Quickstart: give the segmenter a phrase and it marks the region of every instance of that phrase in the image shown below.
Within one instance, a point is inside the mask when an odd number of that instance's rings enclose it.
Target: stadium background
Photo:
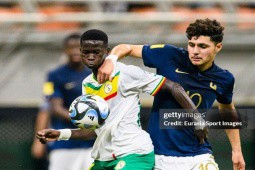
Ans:
[[[232,72],[236,79],[236,85],[234,97],[234,103],[239,108],[255,109],[255,92],[254,88],[255,82],[255,0],[196,0],[149,0],[145,1],[139,0],[125,0],[119,1],[107,0],[10,0],[0,0],[0,109],[0,169],[7,170],[26,170],[33,169],[34,163],[29,152],[34,135],[33,131],[35,118],[39,105],[42,101],[42,86],[47,71],[62,63],[65,58],[62,53],[62,39],[71,32],[82,32],[90,28],[96,28],[101,29],[108,33],[111,47],[119,43],[125,43],[144,44],[169,43],[186,48],[185,28],[189,22],[193,21],[197,18],[203,18],[208,17],[217,19],[223,23],[225,27],[224,47],[222,51],[216,58],[216,63]],[[231,147],[223,130],[210,130],[210,140],[212,144],[215,157],[221,170],[231,170]],[[255,170],[254,144],[255,144],[254,130],[244,129],[241,132],[242,147],[248,170]],[[142,125],[146,127],[150,109],[152,98],[146,95],[141,95],[143,107],[142,112]],[[128,64],[138,65],[149,71],[156,72],[152,69],[145,68],[140,60],[130,58],[122,61]]]

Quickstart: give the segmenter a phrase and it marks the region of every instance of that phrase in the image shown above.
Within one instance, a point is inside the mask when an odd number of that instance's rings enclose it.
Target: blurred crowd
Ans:
[[[188,3],[173,3],[166,5],[163,12],[161,7],[160,9],[160,4],[149,2],[140,3],[134,2],[127,2],[123,1],[121,2],[101,2],[99,6],[92,3],[84,2],[83,3],[79,2],[38,2],[36,5],[36,9],[32,12],[36,12],[44,14],[50,16],[57,14],[66,13],[89,12],[124,12],[137,13],[168,12],[172,12],[181,13],[182,16],[190,16],[196,14],[202,14],[206,16],[204,17],[209,17],[213,16],[218,18],[222,16],[226,12],[232,12],[239,15],[244,17],[251,15],[255,16],[255,3],[234,3],[234,9],[228,9],[220,3],[213,2],[199,3],[192,2]],[[78,22],[49,22],[45,23],[36,23],[36,31],[56,31],[69,29],[72,30],[78,29],[85,25],[84,23]],[[16,13],[31,12],[26,9],[18,3],[10,2],[0,2],[0,14],[12,13]],[[243,22],[237,26],[240,29],[255,29],[255,23],[243,23]],[[174,29],[181,31],[187,26],[187,23],[179,23],[174,25]]]

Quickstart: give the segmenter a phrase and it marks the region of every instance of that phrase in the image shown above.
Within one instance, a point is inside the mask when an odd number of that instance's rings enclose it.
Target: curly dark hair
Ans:
[[[186,33],[187,37],[189,40],[193,38],[191,37],[208,36],[209,36],[211,40],[212,41],[218,43],[222,42],[224,33],[223,32],[224,28],[218,21],[209,19],[210,18],[205,18],[207,19],[198,19],[193,23],[190,24],[186,30]]]

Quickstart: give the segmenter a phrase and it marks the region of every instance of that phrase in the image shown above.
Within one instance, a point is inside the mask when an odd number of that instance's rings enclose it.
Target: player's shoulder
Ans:
[[[177,47],[173,45],[167,44],[162,44],[160,45],[145,45],[142,52],[143,60],[145,61],[145,65],[150,67],[151,66],[153,67],[157,65],[157,68],[160,69],[165,66],[165,64],[169,63],[177,65],[183,65],[183,66],[187,65],[187,63],[189,59],[187,50]]]
[[[215,72],[223,77],[226,77],[232,79],[235,77],[233,75],[229,70],[225,69],[222,68],[217,65],[215,65]]]
[[[116,75],[120,75],[120,82],[124,84],[122,85],[126,85],[128,83],[135,83],[132,81],[142,81],[149,77],[153,76],[154,78],[155,74],[142,69],[139,67],[132,65],[127,65],[122,63],[118,63],[117,66],[118,66],[118,70],[116,70]]]
[[[173,52],[181,55],[185,55],[188,54],[187,50],[186,50],[183,48],[178,47],[170,44],[155,44],[151,45],[147,44],[149,45],[144,45],[143,49],[146,50],[159,51],[166,52],[170,53],[168,52]]]
[[[126,69],[133,67],[137,67],[133,65],[128,65],[118,61],[116,64],[116,71],[119,71],[117,70],[121,71],[128,70]]]
[[[116,73],[120,72],[122,74],[128,75],[137,74],[142,70],[141,68],[133,65],[127,65],[123,63],[119,62],[117,62],[116,69]]]
[[[229,71],[220,67],[216,65],[215,64],[215,68],[213,73],[218,76],[216,77],[221,80],[223,83],[230,84],[234,83],[235,79],[233,74]]]
[[[56,68],[52,70],[50,70],[48,74],[52,76],[60,74],[67,70],[67,65],[65,64],[63,65],[61,65]]]

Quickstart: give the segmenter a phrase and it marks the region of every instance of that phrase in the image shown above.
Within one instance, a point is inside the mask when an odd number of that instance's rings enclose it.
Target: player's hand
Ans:
[[[233,170],[245,170],[245,162],[241,151],[234,152],[233,150],[232,154]]]
[[[97,76],[97,80],[99,84],[102,84],[109,80],[110,81],[112,81],[114,77],[115,73],[115,69],[117,60],[117,56],[114,57],[116,58],[112,58],[110,54],[109,56],[107,56],[103,63],[98,70]]]
[[[52,129],[44,129],[42,130],[37,132],[36,138],[38,138],[41,143],[44,144],[50,141],[55,141],[59,138],[60,132],[60,131]]]
[[[209,138],[208,137],[208,129],[209,128],[205,127],[202,129],[195,129],[194,132],[197,137],[199,140],[200,144],[204,144],[205,143],[205,139]]]

